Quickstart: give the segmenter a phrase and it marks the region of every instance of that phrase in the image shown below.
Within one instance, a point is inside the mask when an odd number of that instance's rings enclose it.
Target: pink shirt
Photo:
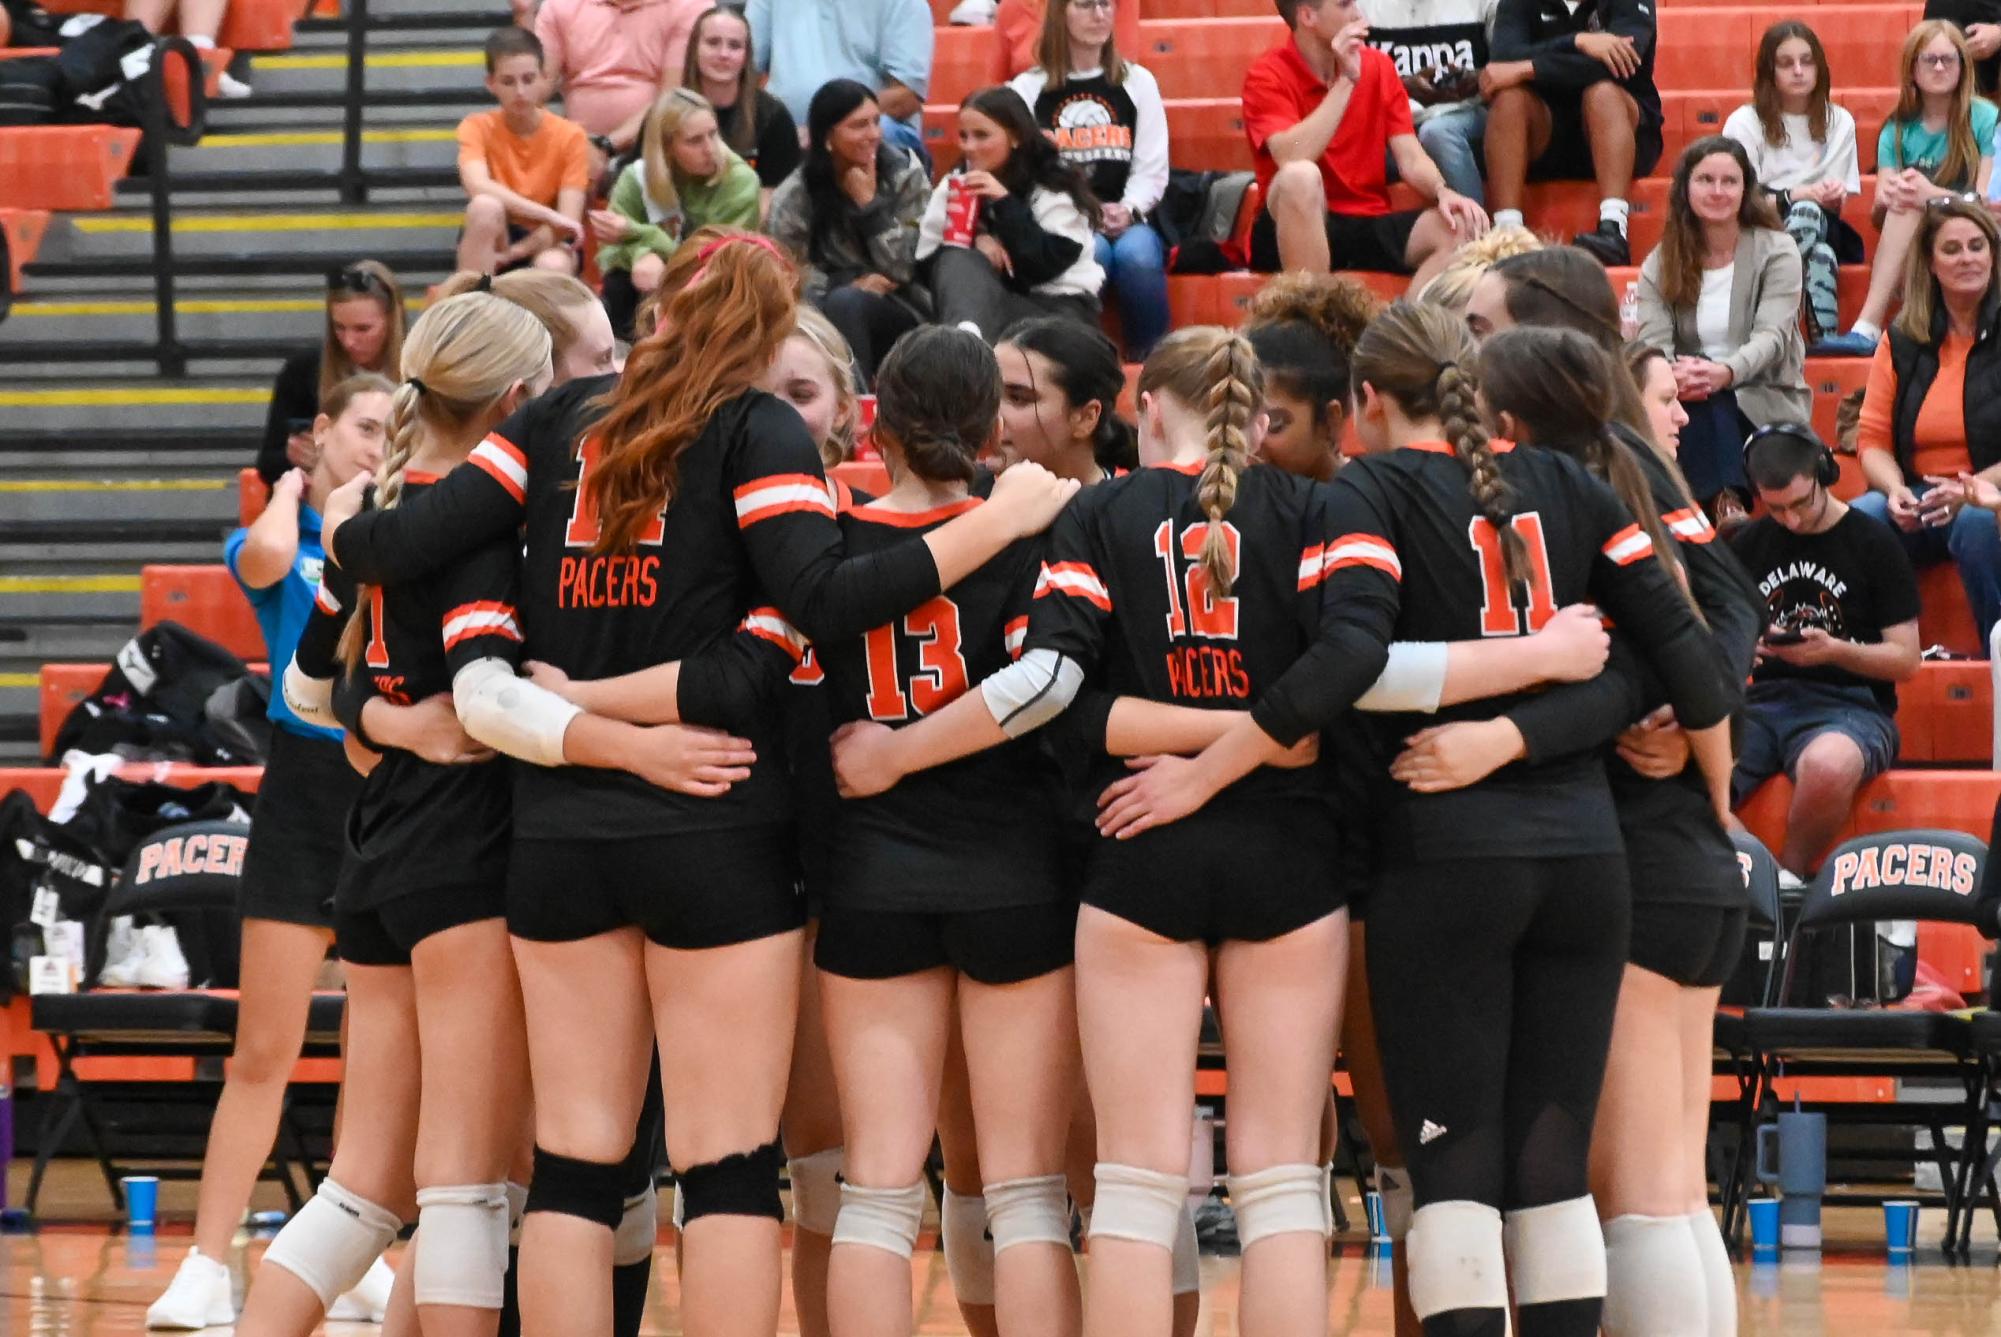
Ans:
[[[677,83],[693,24],[711,5],[711,0],[640,0],[624,7],[609,0],[544,0],[534,28],[544,47],[550,72],[562,85],[564,115],[593,134],[608,134],[653,102],[667,74]]]

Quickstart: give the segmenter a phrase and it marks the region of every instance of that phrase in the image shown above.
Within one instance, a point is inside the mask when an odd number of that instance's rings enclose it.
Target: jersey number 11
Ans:
[[[1523,541],[1529,559],[1530,577],[1526,589],[1526,610],[1517,607],[1517,590],[1509,583],[1499,529],[1485,517],[1474,516],[1469,525],[1469,541],[1480,559],[1483,593],[1480,630],[1483,636],[1510,636],[1533,633],[1550,621],[1556,611],[1544,530],[1539,513],[1531,511],[1512,516],[1511,526]]]

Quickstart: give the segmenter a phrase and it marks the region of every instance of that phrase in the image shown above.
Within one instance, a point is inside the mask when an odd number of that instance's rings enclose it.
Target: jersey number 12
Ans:
[[[970,682],[962,651],[959,608],[949,599],[936,596],[897,622],[872,628],[865,636],[866,665],[869,688],[866,703],[871,718],[879,723],[909,719],[913,705],[918,716],[929,714],[965,693]],[[898,669],[898,634],[916,644],[917,666],[906,682]]]
[[[1483,636],[1509,636],[1532,633],[1543,627],[1556,613],[1544,529],[1539,513],[1531,511],[1512,516],[1512,526],[1526,547],[1530,568],[1525,611],[1517,607],[1517,592],[1507,578],[1505,559],[1499,530],[1487,518],[1475,516],[1469,524],[1469,539],[1480,560],[1483,591],[1480,629]]]
[[[1182,531],[1179,541],[1180,557],[1191,563],[1183,574],[1179,569],[1172,521],[1163,521],[1154,532],[1154,552],[1163,564],[1166,576],[1168,603],[1166,625],[1169,638],[1177,638],[1189,633],[1209,639],[1237,639],[1239,624],[1239,600],[1234,595],[1216,598],[1207,569],[1200,560],[1208,535],[1208,523],[1198,523]],[[1240,571],[1241,532],[1231,523],[1221,522],[1233,578]],[[1185,606],[1181,595],[1185,587]]]

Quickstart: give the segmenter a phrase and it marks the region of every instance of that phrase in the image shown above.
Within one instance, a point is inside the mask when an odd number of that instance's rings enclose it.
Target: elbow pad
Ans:
[[[1075,698],[1083,684],[1084,675],[1081,666],[1056,651],[1042,648],[1027,650],[1021,659],[981,682],[980,691],[995,722],[1009,738],[1016,738],[1035,730],[1061,714]]]
[[[517,675],[511,666],[499,659],[483,658],[461,668],[453,678],[454,707],[466,732],[481,743],[511,757],[542,766],[560,766],[567,763],[562,740],[570,722],[582,712],[579,707]]]
[[[289,661],[281,677],[280,690],[284,703],[302,721],[325,728],[339,730],[343,726],[332,709],[333,679],[319,679],[307,676],[295,660]]]
[[[1435,713],[1440,705],[1447,674],[1449,647],[1443,642],[1395,642],[1390,645],[1386,667],[1376,681],[1355,703],[1357,709],[1368,712],[1404,712]]]

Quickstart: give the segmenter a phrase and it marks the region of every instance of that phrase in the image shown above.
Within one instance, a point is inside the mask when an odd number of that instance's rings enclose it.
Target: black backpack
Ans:
[[[59,729],[51,747],[52,762],[71,750],[226,766],[255,764],[263,758],[240,730],[219,730],[212,724],[208,706],[221,687],[250,675],[247,666],[228,650],[174,622],[165,621],[141,633],[123,647],[101,686],[76,706]]]

